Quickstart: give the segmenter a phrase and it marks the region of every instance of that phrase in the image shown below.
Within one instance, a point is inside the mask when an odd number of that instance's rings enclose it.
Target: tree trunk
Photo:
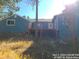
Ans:
[[[38,30],[37,27],[38,29],[37,23],[38,25],[38,0],[36,0],[36,26],[35,35],[37,38],[38,34]]]

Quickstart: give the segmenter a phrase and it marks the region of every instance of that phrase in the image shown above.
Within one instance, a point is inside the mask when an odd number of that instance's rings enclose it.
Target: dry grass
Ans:
[[[13,42],[3,41],[4,42],[0,43],[0,59],[23,59],[22,55],[22,51],[23,52],[29,48],[32,44],[34,42],[30,41],[17,41]],[[28,56],[25,56],[24,59],[28,59],[26,57]]]

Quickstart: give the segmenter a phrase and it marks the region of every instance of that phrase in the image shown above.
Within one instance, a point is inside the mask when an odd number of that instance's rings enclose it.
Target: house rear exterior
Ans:
[[[51,22],[47,22],[43,21],[45,22],[39,21],[37,23],[35,22],[31,23],[30,32],[34,35],[35,35],[35,31],[37,31],[38,35],[38,37],[47,38],[52,38],[53,36],[53,39],[56,35],[55,31],[54,30],[53,23]]]
[[[0,32],[12,32],[15,33],[13,32],[18,33],[28,32],[28,27],[29,21],[24,18],[19,16],[19,15],[14,14],[14,15],[11,16],[7,18],[0,21]]]
[[[54,22],[54,26],[58,32],[58,34],[56,35],[58,35],[60,40],[65,40],[70,39],[71,35],[71,33],[67,23],[66,24],[66,20],[65,16],[62,15],[64,14],[59,14],[61,15],[56,15],[53,20]]]

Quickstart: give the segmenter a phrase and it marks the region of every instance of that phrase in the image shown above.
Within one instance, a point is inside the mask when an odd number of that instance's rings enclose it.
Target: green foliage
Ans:
[[[15,12],[19,10],[19,8],[17,8],[16,4],[22,0],[0,0],[0,18],[5,18],[6,15],[8,18],[9,13],[11,15]],[[5,12],[5,10],[6,10],[6,11]]]

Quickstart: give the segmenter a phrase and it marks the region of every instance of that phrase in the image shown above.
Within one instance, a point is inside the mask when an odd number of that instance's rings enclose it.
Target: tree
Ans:
[[[32,6],[36,6],[36,25],[38,22],[38,6],[39,0],[27,0],[28,4],[30,4]],[[35,34],[37,38],[37,29],[35,33]]]
[[[16,3],[20,2],[21,0],[0,0],[0,18],[5,18],[5,16],[9,15],[9,16],[14,13],[15,11],[18,11],[19,9],[18,7],[16,7]],[[10,14],[10,15],[9,15]]]
[[[36,6],[36,21],[38,21],[38,6],[39,0],[27,0],[27,4],[31,5],[32,7],[35,6]]]

